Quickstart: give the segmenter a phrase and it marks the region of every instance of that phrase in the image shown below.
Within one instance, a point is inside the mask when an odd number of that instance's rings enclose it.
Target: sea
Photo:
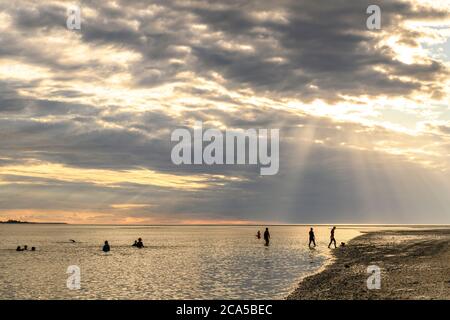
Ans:
[[[314,226],[317,247],[313,249],[308,247],[309,226],[268,226],[271,237],[269,246],[264,246],[264,239],[257,239],[256,234],[259,229],[262,235],[266,226],[143,226],[35,224],[0,224],[0,299],[153,299],[283,299],[292,292],[303,278],[318,272],[332,261],[331,249],[327,248],[331,226]],[[336,230],[337,243],[346,242],[360,234],[361,228],[338,226]],[[141,249],[131,246],[137,238],[142,238],[145,247]],[[103,241],[109,241],[111,251],[107,253],[102,252]],[[27,251],[16,251],[17,246],[29,246]]]

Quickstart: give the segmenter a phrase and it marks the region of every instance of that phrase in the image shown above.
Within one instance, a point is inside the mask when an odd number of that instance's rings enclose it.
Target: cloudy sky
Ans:
[[[11,218],[33,221],[62,221],[76,223],[450,223],[450,0],[417,1],[311,0],[245,1],[241,0],[81,1],[81,30],[69,30],[66,25],[68,1],[0,1],[0,220]],[[217,129],[280,128],[280,170],[276,176],[260,176],[258,166],[238,166],[174,165],[171,161],[171,132],[177,128],[191,128],[195,121],[203,121],[204,126]],[[381,30],[368,30],[366,9],[371,3],[381,6]]]

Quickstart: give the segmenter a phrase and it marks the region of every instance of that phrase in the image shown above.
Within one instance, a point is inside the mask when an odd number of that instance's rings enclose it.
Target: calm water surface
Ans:
[[[315,227],[317,250],[309,250],[307,244],[309,227],[300,226],[274,226],[269,228],[272,238],[269,248],[254,236],[259,227],[245,226],[88,226],[66,225],[0,225],[0,299],[283,299],[293,290],[301,278],[318,271],[330,258],[330,251],[327,247],[329,236],[329,227]],[[69,275],[65,273],[69,265],[78,265],[81,270],[81,290],[69,290],[65,284]],[[336,241],[347,241],[360,233],[355,228],[337,228]],[[15,252],[17,245],[36,246],[38,251]],[[146,247],[142,249],[132,248],[131,244],[139,237],[143,238]],[[105,239],[111,244],[111,253],[105,254],[100,250]],[[68,239],[75,239],[78,243],[71,243]]]

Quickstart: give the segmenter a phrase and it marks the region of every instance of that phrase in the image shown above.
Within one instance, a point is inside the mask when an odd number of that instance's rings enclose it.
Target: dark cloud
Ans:
[[[118,9],[107,3],[85,2],[84,6],[98,11],[98,17],[85,16],[80,34],[83,40],[94,45],[111,45],[140,53],[144,59],[132,66],[135,85],[151,87],[173,81],[180,72],[191,71],[206,78],[211,71],[219,72],[226,79],[228,88],[249,87],[258,92],[293,96],[308,101],[315,98],[335,100],[341,95],[406,95],[416,90],[427,90],[419,81],[425,79],[429,81],[437,80],[447,73],[442,62],[430,59],[422,64],[405,64],[394,59],[394,54],[388,47],[380,46],[379,32],[367,30],[365,23],[367,18],[366,9],[372,2],[356,0],[322,1],[280,1],[275,4],[267,1],[228,1],[221,3],[205,1],[180,2],[176,1],[157,1],[153,3],[133,2],[134,6],[124,1]],[[411,3],[392,0],[376,2],[382,9],[382,31],[398,34],[402,42],[415,41],[417,34],[401,27],[401,22],[408,19],[437,19],[448,16],[448,12],[425,8],[415,8]],[[65,7],[61,5],[41,5],[34,8],[17,8],[12,13],[16,28],[24,32],[38,31],[43,33],[52,28],[65,28]],[[38,52],[21,50],[20,45],[11,39],[3,49],[5,55],[11,46],[9,53],[18,52],[30,59],[62,68],[80,68],[72,64],[58,64]],[[232,45],[246,45],[254,49],[248,51],[235,49]],[[173,50],[177,46],[184,46],[191,49],[189,53]],[[207,30],[191,28],[195,24],[206,24]],[[384,73],[374,67],[389,69],[389,74]],[[184,63],[174,63],[169,59],[181,59]],[[272,58],[283,58],[281,62],[273,62]],[[410,80],[400,79],[399,76],[408,76]]]

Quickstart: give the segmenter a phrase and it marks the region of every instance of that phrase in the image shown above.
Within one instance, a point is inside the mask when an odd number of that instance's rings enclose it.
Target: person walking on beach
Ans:
[[[256,236],[257,239],[260,239],[261,237],[261,233],[258,229]]]
[[[267,227],[264,233],[265,246],[269,246],[270,238],[270,234],[268,229]]]
[[[311,243],[313,243],[314,247],[316,247],[315,239],[315,235],[313,229],[314,228],[310,228],[309,235],[309,245],[307,246],[311,247]]]
[[[333,242],[334,244],[335,249],[337,247],[335,237],[334,235],[336,227],[334,226],[331,231],[330,238],[330,242],[328,246],[329,249],[331,245]]]
[[[106,253],[110,251],[110,247],[108,241],[105,241],[102,251]]]

